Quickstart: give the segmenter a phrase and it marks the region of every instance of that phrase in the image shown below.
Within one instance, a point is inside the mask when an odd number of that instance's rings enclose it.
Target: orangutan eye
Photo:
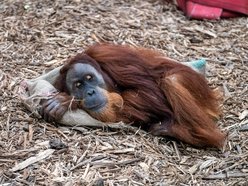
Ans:
[[[81,82],[76,82],[75,85],[78,89],[82,84]]]
[[[88,80],[89,81],[93,79],[93,76],[91,75],[87,75],[85,76],[86,80]]]

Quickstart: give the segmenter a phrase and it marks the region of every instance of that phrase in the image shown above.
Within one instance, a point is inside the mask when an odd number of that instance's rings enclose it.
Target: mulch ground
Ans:
[[[2,0],[0,4],[0,184],[5,185],[139,185],[247,185],[248,169],[248,67],[248,19],[244,17],[217,21],[210,21],[188,20],[171,2],[151,0],[147,1],[137,0],[74,0],[70,1],[62,0],[33,0]],[[224,91],[223,110],[223,116],[217,123],[223,130],[229,133],[228,142],[224,149],[220,151],[213,149],[196,149],[186,144],[152,136],[140,130],[99,129],[87,128],[79,130],[61,126],[57,127],[33,116],[21,103],[17,90],[20,83],[23,79],[33,78],[47,70],[61,65],[65,59],[83,50],[85,46],[103,41],[147,47],[162,51],[170,57],[182,61],[188,61],[201,58],[208,59],[207,77],[211,86],[220,88]]]

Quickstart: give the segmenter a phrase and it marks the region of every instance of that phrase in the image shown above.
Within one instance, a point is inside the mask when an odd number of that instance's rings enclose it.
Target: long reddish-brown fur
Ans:
[[[108,87],[109,96],[114,95],[111,103],[105,111],[105,114],[99,115],[92,113],[91,115],[97,119],[110,122],[123,121],[126,123],[137,123],[142,125],[155,135],[159,135],[170,136],[199,147],[207,146],[222,147],[226,136],[217,127],[213,119],[219,116],[219,108],[218,97],[215,91],[210,89],[205,78],[201,75],[190,68],[186,66],[164,57],[163,55],[155,51],[147,49],[109,44],[97,44],[88,48],[86,51],[71,58],[61,71],[61,75],[57,81],[56,86],[60,91],[66,92],[66,89],[64,80],[66,72],[71,65],[83,59],[95,67],[102,75]],[[117,100],[118,103],[123,102],[121,106],[115,106],[113,100]]]

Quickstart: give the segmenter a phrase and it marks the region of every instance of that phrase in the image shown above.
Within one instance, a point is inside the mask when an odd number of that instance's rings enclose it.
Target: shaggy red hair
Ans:
[[[107,86],[107,92],[111,105],[108,105],[103,114],[88,113],[97,119],[104,121],[113,122],[122,121],[128,124],[135,123],[140,125],[149,130],[152,134],[173,137],[198,147],[209,146],[219,147],[223,146],[225,135],[217,127],[214,120],[219,114],[219,108],[218,97],[215,91],[210,89],[204,76],[198,73],[186,66],[164,57],[163,55],[152,50],[140,48],[134,48],[127,46],[108,44],[97,44],[90,47],[84,52],[73,57],[69,61],[61,70],[61,74],[56,83],[56,87],[62,92],[66,92],[65,81],[66,71],[74,64],[80,62],[91,64],[102,74]]]

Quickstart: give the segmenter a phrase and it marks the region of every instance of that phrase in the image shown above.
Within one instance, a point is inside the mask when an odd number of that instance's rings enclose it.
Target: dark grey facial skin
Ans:
[[[105,95],[103,94],[102,89],[106,88],[104,80],[101,74],[92,66],[88,64],[78,63],[74,64],[72,68],[68,70],[66,77],[66,84],[67,88],[70,93],[70,95],[75,97],[75,99],[82,100],[84,109],[94,111],[98,111],[102,108],[107,104],[107,99]]]

